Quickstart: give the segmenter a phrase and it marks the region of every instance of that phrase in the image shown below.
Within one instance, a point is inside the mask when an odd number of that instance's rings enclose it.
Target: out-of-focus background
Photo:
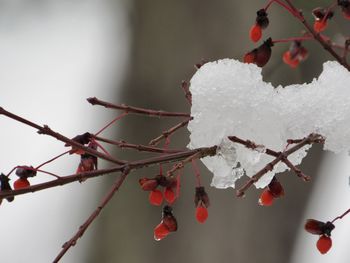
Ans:
[[[93,95],[113,102],[172,111],[190,111],[180,87],[181,80],[190,79],[194,72],[194,64],[203,60],[214,60],[227,57],[241,59],[244,53],[255,47],[248,38],[248,32],[254,22],[256,11],[265,5],[266,1],[156,1],[88,0],[82,1],[22,0],[0,0],[0,106],[42,124],[46,124],[69,137],[88,131],[96,131],[119,113],[91,106],[84,100]],[[209,187],[211,174],[201,165],[202,176],[211,200],[208,220],[203,226],[197,223],[194,216],[194,180],[191,169],[186,169],[182,181],[181,197],[173,207],[179,223],[179,231],[160,242],[153,241],[153,228],[160,222],[161,208],[148,205],[147,193],[141,191],[137,181],[141,177],[151,177],[157,173],[157,168],[143,169],[133,173],[103,212],[73,249],[68,252],[61,262],[284,262],[346,262],[347,238],[350,234],[350,221],[347,217],[336,228],[333,239],[334,247],[326,256],[320,256],[315,247],[317,237],[304,233],[303,224],[306,218],[314,217],[323,220],[328,220],[348,209],[345,200],[350,197],[348,156],[321,155],[321,147],[313,147],[302,165],[302,170],[313,178],[311,183],[304,183],[289,172],[278,177],[285,186],[286,196],[267,209],[257,204],[260,191],[249,191],[245,199],[236,199],[233,189],[219,190]],[[45,191],[17,197],[14,203],[3,202],[0,208],[1,262],[51,262],[64,242],[68,240],[99,202],[117,175],[112,175]],[[60,143],[48,137],[36,134],[32,129],[4,118],[0,118],[2,140],[1,171],[6,173],[17,165],[37,165],[66,150]],[[322,62],[330,58],[317,43],[305,43],[310,52],[309,59],[293,70],[283,63],[281,57],[289,44],[275,45],[271,61],[263,70],[264,79],[276,85],[309,82],[322,71]],[[150,119],[138,116],[129,116],[104,135],[134,143],[146,143],[174,124],[174,120]],[[270,25],[263,35],[276,39],[300,35],[302,26],[279,6],[273,5],[269,11]],[[64,175],[74,172],[80,160],[75,156],[67,156],[56,163],[47,166],[48,170]],[[338,40],[350,28],[339,16],[331,24],[328,32]],[[293,1],[311,19],[310,10],[318,5],[328,6],[331,1]],[[172,137],[171,146],[178,148],[185,147],[188,142],[188,133],[185,129]],[[146,155],[125,150],[114,152],[125,159],[135,159]],[[51,179],[40,175],[33,183]]]

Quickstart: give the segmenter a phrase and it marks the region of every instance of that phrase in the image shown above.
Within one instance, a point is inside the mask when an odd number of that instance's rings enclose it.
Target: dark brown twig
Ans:
[[[190,117],[190,114],[181,112],[170,112],[158,110],[153,110],[142,108],[130,106],[124,104],[118,105],[103,101],[95,97],[91,97],[86,100],[93,105],[99,105],[104,107],[113,109],[122,110],[128,113],[140,114],[155,117]]]
[[[274,166],[281,161],[285,162],[287,165],[290,163],[287,159],[288,156],[293,153],[305,146],[305,145],[310,144],[317,142],[321,142],[320,141],[323,137],[317,134],[311,134],[305,138],[297,144],[291,148],[283,152],[278,153],[269,149],[270,150],[265,152],[276,157],[275,159],[266,165],[246,182],[240,189],[238,189],[236,194],[239,198],[240,197],[244,196],[246,190],[250,188],[253,184],[259,180],[262,176],[268,172],[273,170]],[[292,166],[294,171],[296,171],[299,176],[301,176],[295,169],[299,170],[293,164]],[[229,139],[231,140],[238,137],[230,136]]]
[[[81,238],[87,229],[90,225],[98,216],[104,207],[106,206],[123,183],[130,171],[126,169],[119,178],[118,177],[112,186],[112,187],[105,196],[99,205],[84,223],[80,226],[78,230],[73,237],[62,246],[62,249],[53,262],[55,263],[59,261],[71,247],[75,246],[75,245],[79,238]]]
[[[7,111],[1,107],[0,108],[0,114],[17,121],[27,125],[36,129],[37,129],[39,134],[43,134],[48,135],[55,138],[60,141],[64,142],[69,145],[82,150],[87,153],[105,160],[118,164],[123,164],[127,162],[120,160],[119,160],[112,157],[108,156],[89,147],[87,147],[79,143],[64,136],[59,133],[54,131],[46,125],[41,126],[12,113]]]
[[[188,82],[183,80],[181,84],[181,86],[184,92],[185,96],[185,97],[190,105],[192,105],[192,95],[189,89],[189,84]]]

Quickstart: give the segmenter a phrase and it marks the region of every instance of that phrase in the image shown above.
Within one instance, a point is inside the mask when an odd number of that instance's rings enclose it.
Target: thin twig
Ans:
[[[25,119],[19,116],[7,111],[1,107],[0,108],[0,114],[17,121],[27,125],[36,129],[37,129],[39,134],[43,134],[48,135],[55,138],[60,141],[64,142],[69,145],[82,150],[87,153],[105,160],[118,164],[123,164],[127,162],[120,160],[119,160],[97,151],[89,147],[87,147],[79,143],[64,136],[59,133],[54,131],[46,125],[41,126],[35,123]]]
[[[286,160],[287,157],[291,154],[295,152],[305,146],[305,145],[314,143],[318,141],[320,141],[321,136],[317,134],[310,134],[310,135],[303,139],[302,141],[291,148],[283,152],[278,153],[278,154],[275,159],[266,165],[259,171],[253,176],[239,189],[238,189],[236,194],[239,198],[240,197],[244,196],[246,190],[248,189],[256,182],[265,174],[270,171],[272,171],[275,165],[281,161]]]
[[[91,97],[86,100],[93,105],[98,105],[103,106],[106,108],[110,108],[120,110],[122,110],[128,113],[140,114],[155,117],[190,117],[190,114],[181,112],[170,112],[158,110],[153,110],[142,108],[131,106],[126,105],[124,104],[118,105],[103,101],[95,97]]]
[[[334,223],[336,220],[341,219],[345,216],[350,213],[350,209],[349,209],[342,214],[343,215],[338,216],[331,221],[331,223]]]
[[[124,148],[135,149],[139,151],[149,152],[160,153],[175,153],[180,152],[185,150],[173,149],[167,149],[149,146],[144,145],[127,143],[128,142],[122,141],[118,141],[112,140],[98,136],[93,136],[94,139],[100,141],[105,142],[110,144],[115,145],[123,149]]]
[[[173,153],[155,157],[134,161],[132,161],[122,165],[118,165],[108,169],[103,169],[69,175],[67,176],[63,176],[51,181],[38,184],[29,187],[16,190],[12,190],[0,191],[0,199],[39,191],[71,183],[78,181],[81,182],[86,180],[92,178],[103,175],[122,171],[127,168],[131,170],[130,171],[154,165],[158,165],[164,163],[168,163],[177,162],[185,159],[196,154],[197,158],[202,158],[208,156],[212,156],[216,154],[216,150],[217,146],[210,147],[206,147],[190,150],[186,150],[182,152],[177,153]]]
[[[84,223],[80,226],[78,230],[73,237],[62,246],[62,249],[53,262],[56,263],[60,260],[71,247],[75,246],[79,238],[81,238],[87,229],[90,225],[98,216],[104,207],[106,206],[123,183],[129,173],[129,170],[124,170],[124,171],[120,177],[116,179],[116,180],[112,186],[112,187],[105,196],[101,202],[98,206]]]
[[[163,132],[162,133],[161,135],[156,138],[151,140],[149,143],[149,145],[153,145],[154,146],[158,144],[161,140],[166,138],[175,132],[179,129],[183,127],[189,123],[189,121],[193,119],[192,117],[190,118],[185,120],[181,122],[167,130]]]

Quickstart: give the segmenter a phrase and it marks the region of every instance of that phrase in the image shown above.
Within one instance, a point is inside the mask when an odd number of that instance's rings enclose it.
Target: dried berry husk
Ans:
[[[326,19],[331,19],[333,17],[334,13],[333,11],[329,11],[327,14],[327,9],[319,7],[318,7],[314,9],[313,8],[312,13],[316,20],[321,20],[325,17],[326,13],[327,15]]]
[[[194,202],[196,207],[198,207],[198,205],[202,204],[206,207],[208,207],[210,206],[210,202],[208,194],[206,192],[204,187],[202,186],[195,188],[195,195]]]
[[[278,181],[276,177],[273,177],[273,178],[270,183],[269,182],[268,188],[270,191],[274,198],[278,198],[284,196],[284,189],[280,182]]]
[[[15,172],[18,177],[22,178],[35,177],[37,173],[37,171],[31,166],[21,166],[15,170],[17,171]]]
[[[178,225],[177,226],[177,221],[172,212],[172,208],[170,206],[166,205],[167,206],[164,206],[162,214],[162,220],[163,224],[167,227],[170,232],[172,232],[177,231]]]
[[[306,222],[305,226],[305,230],[310,233],[312,234],[319,235],[324,235],[331,236],[331,231],[335,228],[334,224],[328,221],[326,223],[324,222],[313,219],[308,219]]]
[[[269,60],[271,56],[271,52],[272,52],[271,48],[273,45],[272,39],[270,38],[268,38],[264,43],[257,48],[256,55],[255,64],[260,67],[262,67],[266,65]]]
[[[12,190],[12,189],[9,183],[10,179],[5,175],[1,173],[0,178],[0,190],[3,191],[8,191]],[[12,197],[7,197],[6,199],[8,202],[12,202],[14,199],[13,195]]]
[[[263,29],[267,28],[269,24],[269,21],[267,11],[266,13],[265,9],[261,9],[257,11],[256,24],[260,26]]]

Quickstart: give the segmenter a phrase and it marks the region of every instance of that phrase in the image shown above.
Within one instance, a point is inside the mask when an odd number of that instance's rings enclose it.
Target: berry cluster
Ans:
[[[319,238],[316,244],[317,249],[318,249],[321,254],[325,254],[329,251],[332,246],[331,232],[335,227],[333,223],[328,221],[326,223],[313,219],[308,219],[305,225],[305,230],[310,233],[312,234],[319,235]]]
[[[343,15],[346,19],[350,19],[350,0],[339,0],[327,8],[318,7],[313,10],[312,14],[314,18],[313,26],[309,26],[301,12],[291,5],[290,1],[284,1],[270,0],[264,9],[259,9],[254,23],[249,32],[249,36],[252,42],[257,43],[262,38],[263,32],[270,24],[267,11],[270,6],[274,3],[278,4],[304,24],[306,28],[309,32],[307,34],[303,33],[302,37],[295,37],[287,39],[272,40],[271,38],[267,38],[260,46],[248,52],[244,56],[243,61],[246,63],[253,63],[260,67],[265,66],[271,57],[271,48],[275,43],[292,42],[289,50],[285,51],[282,58],[283,62],[292,68],[296,68],[299,64],[307,58],[308,51],[302,45],[302,41],[313,40],[318,40],[327,50],[331,50],[331,54],[340,62],[344,64],[345,58],[347,54],[348,45],[344,44],[343,46],[333,43],[326,35],[320,34],[327,29],[329,20],[334,16],[334,8],[339,7]],[[337,55],[335,51],[331,48],[336,47],[344,50],[343,56]]]
[[[142,190],[149,191],[149,201],[151,205],[160,206],[163,202],[163,198],[168,204],[163,207],[162,218],[161,223],[156,226],[154,230],[154,238],[158,241],[166,237],[169,233],[177,230],[177,222],[172,212],[172,207],[169,205],[172,205],[178,197],[179,193],[180,183],[180,173],[176,178],[169,172],[166,177],[162,173],[162,168],[160,168],[160,174],[152,178],[140,178],[139,181]],[[203,186],[197,186],[195,189],[194,203],[196,208],[195,212],[195,216],[196,220],[200,223],[204,223],[208,217],[208,208],[210,204],[209,198]],[[195,171],[197,180],[199,175],[196,168]],[[163,191],[156,188],[163,187]]]

